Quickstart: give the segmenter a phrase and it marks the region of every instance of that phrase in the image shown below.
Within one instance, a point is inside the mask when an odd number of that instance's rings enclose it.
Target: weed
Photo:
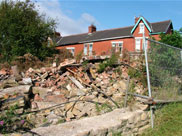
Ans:
[[[114,132],[113,131],[112,136],[122,136],[121,132]]]
[[[104,71],[107,67],[111,67],[118,62],[119,55],[116,53],[114,54],[112,54],[110,58],[103,62],[104,63],[99,64],[99,67],[98,72],[100,73],[104,72]]]
[[[46,118],[45,118],[43,119],[43,123],[45,123],[49,120]]]
[[[182,122],[181,124],[182,116],[182,104],[178,103],[174,103],[164,106],[163,108],[156,111],[156,115],[154,128],[152,130],[151,128],[145,131],[142,135],[143,136],[181,136],[182,132]]]
[[[81,63],[80,62],[83,56],[83,51],[79,52],[76,56],[76,58],[75,58],[77,63]]]
[[[96,107],[96,111],[99,113],[103,111],[105,112],[109,112],[112,111],[112,110],[109,105],[105,103],[101,105],[100,106],[97,102],[95,105]]]
[[[3,113],[1,113],[0,120],[0,132],[3,134],[13,132],[17,130],[23,129],[24,125],[28,123],[24,118],[19,116],[19,114],[17,114],[18,105],[17,104],[13,106],[12,106],[6,111]]]
[[[65,120],[63,119],[59,119],[56,124],[60,124],[65,122]]]

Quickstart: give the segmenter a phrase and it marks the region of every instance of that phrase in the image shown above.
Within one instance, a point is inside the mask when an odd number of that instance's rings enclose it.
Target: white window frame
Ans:
[[[135,37],[135,51],[139,51],[144,50],[143,43],[143,37]],[[136,47],[136,39],[140,39],[140,50],[137,50]],[[146,43],[144,44],[147,44],[147,48],[148,46],[148,42],[149,41],[145,40]],[[146,38],[148,38],[147,36]],[[142,43],[142,47],[141,45]]]
[[[72,50],[70,51],[74,57],[75,51],[75,47],[66,47],[67,50]]]
[[[93,49],[93,43],[88,43],[89,47],[89,56],[92,56]],[[92,47],[92,48],[90,48],[90,44]]]
[[[93,43],[85,43],[84,46],[84,55],[88,55],[91,56],[92,54],[93,49]],[[90,47],[91,44],[92,46],[92,48],[91,48]],[[91,51],[90,49],[92,49]]]
[[[88,44],[84,44],[84,55],[87,55],[88,53]]]
[[[139,26],[139,33],[144,33],[145,29],[145,27],[144,23],[140,23]]]
[[[140,50],[141,52],[141,43],[142,37],[136,37],[135,40],[135,51],[139,52]],[[139,48],[136,47],[138,47],[137,42],[137,40],[141,41],[139,43]]]
[[[122,54],[123,48],[123,41],[112,41],[111,43],[113,48],[114,46],[116,48],[115,52],[118,52],[120,47],[119,48],[119,44],[122,44],[121,48],[122,46],[122,49],[120,53],[121,54]]]

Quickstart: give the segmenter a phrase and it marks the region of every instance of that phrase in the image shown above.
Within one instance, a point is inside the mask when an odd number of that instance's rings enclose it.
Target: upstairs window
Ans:
[[[144,23],[140,23],[139,26],[139,33],[144,33]]]

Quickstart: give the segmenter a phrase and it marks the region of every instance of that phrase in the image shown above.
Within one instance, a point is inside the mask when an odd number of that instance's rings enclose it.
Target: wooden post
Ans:
[[[127,84],[127,88],[126,89],[125,94],[124,107],[127,107],[127,102],[128,92],[129,88],[130,76],[128,76]]]

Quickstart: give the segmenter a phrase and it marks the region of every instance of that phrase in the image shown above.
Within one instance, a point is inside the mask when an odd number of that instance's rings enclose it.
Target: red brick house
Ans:
[[[62,37],[60,39],[57,43],[57,47],[55,48],[60,49],[65,48],[71,51],[73,55],[77,55],[78,53],[83,51],[84,55],[88,56],[95,55],[106,55],[110,53],[113,46],[114,48],[122,54],[123,50],[125,49],[129,51],[130,52],[138,52],[143,50],[142,46],[142,42],[143,32],[147,38],[152,37],[153,37],[157,40],[159,40],[159,34],[162,33],[168,34],[173,32],[173,26],[171,20],[169,20],[158,22],[151,23],[147,21],[143,16],[135,18],[135,25],[133,26],[124,27],[118,28],[99,31],[96,31],[96,26],[92,25],[88,27],[88,33],[79,34]]]

